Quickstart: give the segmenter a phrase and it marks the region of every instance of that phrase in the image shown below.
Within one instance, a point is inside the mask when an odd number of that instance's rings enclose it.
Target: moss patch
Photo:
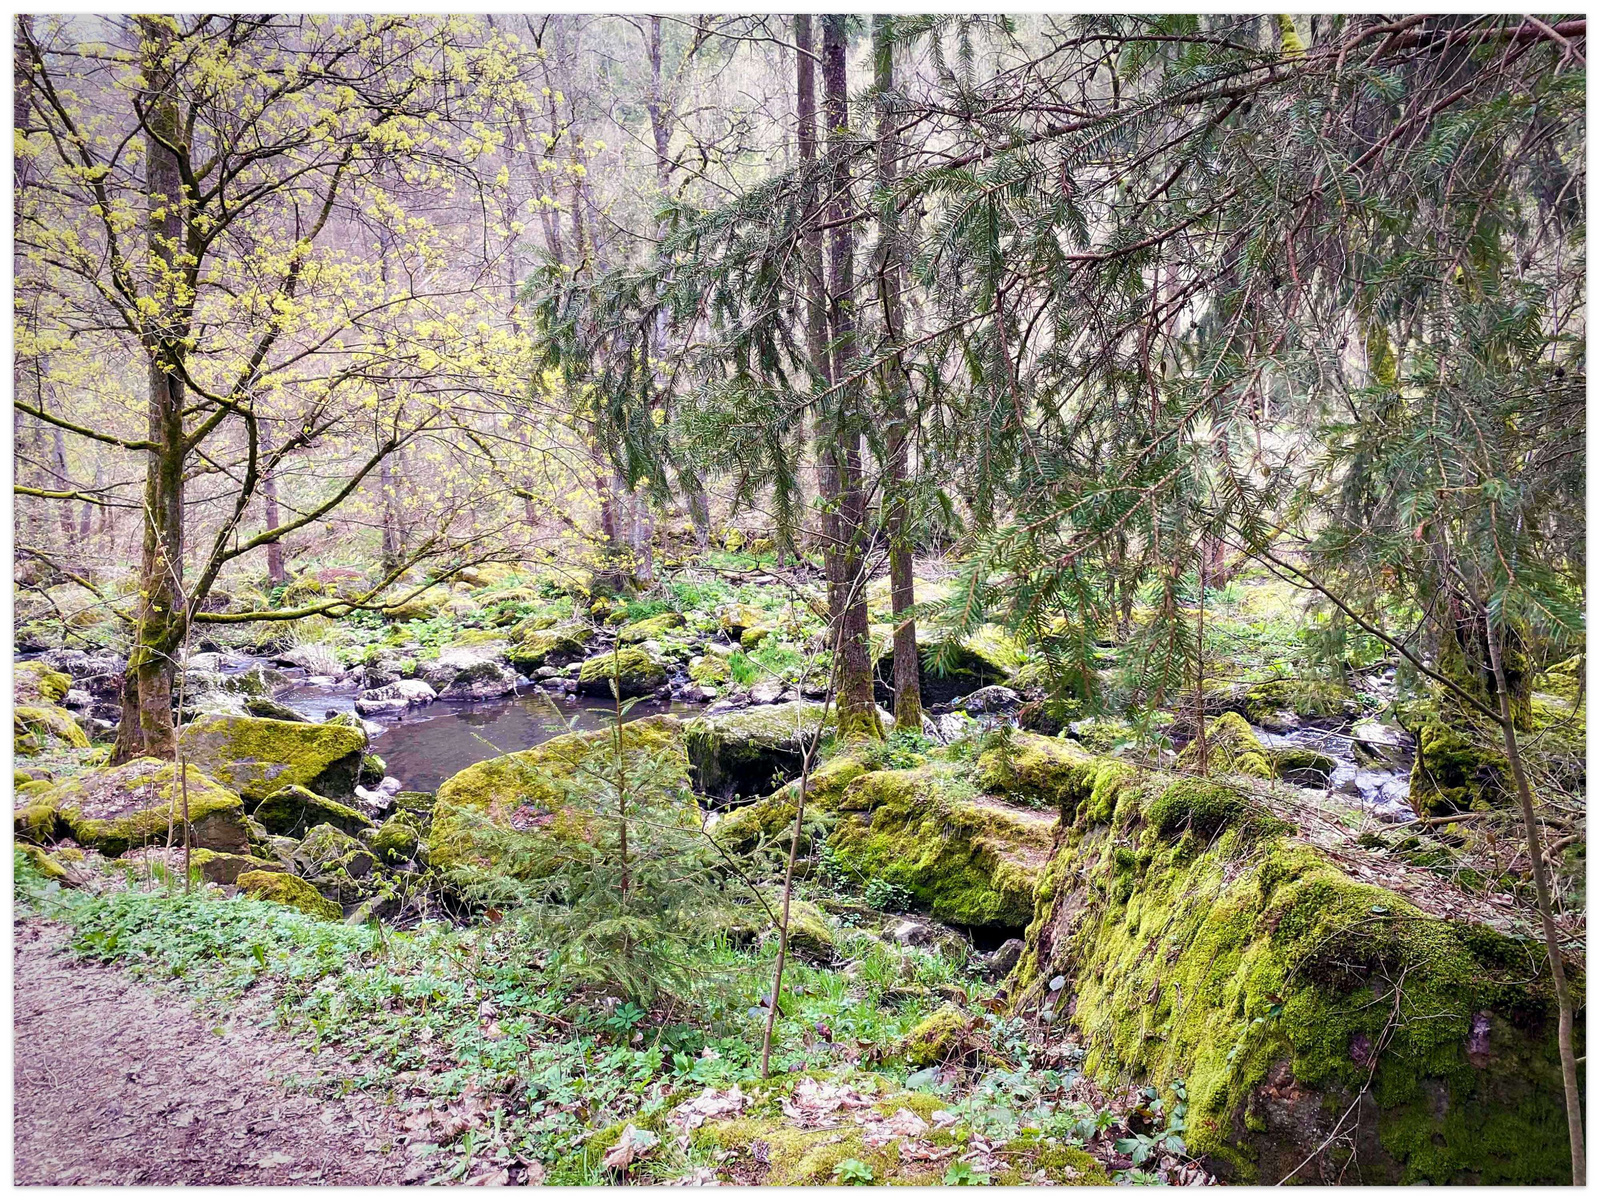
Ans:
[[[70,675],[56,670],[39,660],[13,663],[13,693],[16,704],[57,704],[64,698],[71,687],[72,680]]]
[[[666,670],[646,652],[637,646],[620,647],[616,652],[597,655],[584,661],[578,677],[579,690],[592,695],[611,696],[613,679],[622,698],[648,695],[666,682]]]
[[[248,800],[261,800],[285,786],[298,785],[327,796],[348,796],[357,782],[367,744],[365,732],[342,724],[313,724],[244,717],[214,715],[201,717],[180,730],[181,748],[192,762]]]
[[[372,826],[372,822],[359,811],[315,793],[304,787],[293,785],[277,790],[257,804],[251,812],[252,817],[273,834],[297,837],[316,825],[328,823],[350,835]]]
[[[1229,712],[1207,721],[1207,770],[1215,774],[1232,774],[1264,779],[1273,777],[1273,770],[1262,744],[1245,719],[1237,713]],[[1199,741],[1194,739],[1180,752],[1179,765],[1186,769],[1198,769]]]
[[[250,871],[237,876],[237,885],[243,893],[256,899],[268,901],[296,909],[310,916],[332,921],[341,921],[343,913],[339,905],[321,895],[305,880],[281,871]]]
[[[186,788],[177,784],[180,778],[171,762],[143,757],[113,768],[91,772],[60,785],[36,802],[56,811],[58,820],[75,840],[112,857],[137,846],[166,845],[170,832],[174,846],[183,844],[182,812],[186,801],[194,846],[207,849],[243,853],[247,848],[244,806],[240,797],[190,764],[185,765]]]
[[[14,733],[18,750],[27,739],[35,752],[40,749],[55,747],[87,749],[90,744],[88,737],[69,712],[53,704],[19,705],[14,709]]]

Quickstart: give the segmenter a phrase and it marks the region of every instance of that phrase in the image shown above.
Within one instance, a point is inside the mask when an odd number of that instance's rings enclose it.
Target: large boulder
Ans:
[[[614,680],[622,699],[649,695],[667,681],[665,668],[641,647],[629,646],[584,660],[578,678],[578,690],[590,695],[610,697]]]
[[[516,672],[495,660],[484,660],[463,668],[457,672],[440,691],[440,698],[450,700],[466,700],[473,701],[497,698],[515,691],[517,684]]]
[[[36,659],[13,664],[13,696],[18,705],[47,704],[56,704],[64,699],[73,682],[73,676],[61,670],[55,669],[44,661]]]
[[[581,661],[586,654],[588,631],[584,625],[569,624],[527,629],[519,643],[510,648],[509,658],[514,667],[529,674],[543,666],[560,667]]]
[[[242,893],[254,899],[263,900],[293,908],[309,916],[330,921],[339,921],[343,915],[341,907],[336,903],[323,897],[309,882],[285,872],[266,870],[255,870],[237,875],[237,885]]]
[[[1069,1017],[1077,1043],[1087,1048],[1083,1071],[1104,1086],[1144,1083],[1168,1093],[1177,1079],[1186,1085],[1188,1149],[1225,1177],[1244,1182],[1304,1182],[1553,1184],[1567,1182],[1569,1166],[1554,1001],[1540,945],[1470,921],[1430,915],[1399,894],[1352,878],[1319,848],[1297,840],[1295,828],[1239,787],[1168,776],[1117,763],[1107,776],[1116,795],[1064,825],[1046,870],[1021,961],[1006,986],[1015,1015]],[[1452,904],[1436,877],[1414,891],[1440,913],[1473,912],[1471,903]],[[1103,768],[1085,763],[1085,784]]]
[[[1221,775],[1232,774],[1265,779],[1274,777],[1274,770],[1262,743],[1245,719],[1237,713],[1228,712],[1207,721],[1206,766],[1209,773]],[[1179,755],[1179,766],[1188,769],[1198,769],[1200,744],[1197,738],[1190,742]]]
[[[904,888],[938,920],[960,925],[1021,929],[1031,919],[1035,890],[1052,846],[1057,819],[1056,811],[1015,804],[991,795],[976,795],[959,764],[931,761],[912,769],[865,772],[848,783],[837,803],[838,816],[827,843],[837,862],[861,882],[876,878]]]
[[[372,822],[359,811],[297,785],[290,785],[279,789],[259,802],[251,811],[251,816],[272,835],[297,836],[318,825],[328,824],[351,836],[372,826]]]
[[[69,712],[55,704],[43,703],[34,705],[17,705],[14,710],[14,752],[19,758],[48,750],[67,749],[87,749],[90,744],[86,734]]]
[[[368,741],[365,732],[340,723],[314,724],[217,715],[202,717],[180,729],[180,744],[186,757],[195,765],[248,800],[261,800],[283,787],[296,784],[328,797],[349,796],[357,783]]]
[[[532,869],[514,863],[522,857],[506,850],[544,839],[588,839],[595,823],[593,804],[604,802],[606,773],[613,771],[614,732],[609,730],[562,735],[528,750],[479,762],[445,781],[436,792],[427,842],[429,863],[449,873],[509,870],[519,874]],[[636,775],[655,765],[655,783],[687,821],[699,822],[698,809],[689,790],[682,725],[675,717],[659,716],[625,723],[620,734],[625,768]]]
[[[182,845],[184,814],[187,810],[192,845],[203,849],[246,854],[248,844],[244,805],[240,797],[189,763],[180,777],[171,761],[142,757],[112,768],[89,772],[61,784],[41,796],[30,797],[29,811],[37,829],[48,811],[53,828],[110,857],[137,847],[168,844]]]
[[[758,706],[697,719],[686,727],[686,746],[695,788],[701,794],[725,800],[766,795],[801,773],[804,750],[814,738],[825,709],[821,703],[797,701],[788,703]]]
[[[625,644],[634,644],[659,638],[671,631],[683,627],[686,623],[685,617],[679,612],[667,611],[625,625],[618,631],[618,640]]]

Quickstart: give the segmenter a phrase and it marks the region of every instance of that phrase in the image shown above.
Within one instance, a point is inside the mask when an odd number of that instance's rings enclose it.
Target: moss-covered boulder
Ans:
[[[1325,787],[1338,764],[1333,757],[1307,746],[1294,745],[1269,747],[1266,753],[1274,774],[1279,778],[1302,786]]]
[[[201,878],[209,882],[221,884],[235,884],[241,875],[251,872],[262,872],[283,871],[283,866],[276,862],[245,854],[236,854],[201,849],[191,853],[191,869]]]
[[[244,873],[237,877],[237,885],[243,893],[253,898],[283,905],[320,919],[338,921],[342,919],[342,909],[338,904],[322,896],[310,883],[286,872],[258,870]]]
[[[477,763],[447,780],[435,795],[426,843],[430,864],[452,874],[524,869],[507,862],[507,849],[514,850],[520,839],[589,839],[596,824],[592,806],[603,792],[598,783],[613,766],[614,735],[611,730],[562,735],[529,750]],[[621,738],[626,771],[654,776],[668,806],[675,804],[685,821],[699,823],[698,809],[688,788],[688,764],[684,755],[682,726],[674,716],[659,716],[624,723]]]
[[[765,798],[738,808],[722,817],[714,827],[714,836],[735,853],[749,853],[764,844],[780,847],[785,854],[794,823],[800,783],[797,778]],[[841,754],[822,763],[806,781],[806,818],[802,832],[801,853],[810,853],[813,832],[831,829],[838,804],[849,784],[870,769],[855,755]]]
[[[987,686],[1009,683],[1026,662],[1026,653],[1020,642],[998,626],[985,624],[963,638],[940,640],[936,629],[921,639],[920,686],[924,703],[944,703]],[[878,627],[873,641],[877,674],[887,683],[892,677],[892,629],[888,626]]]
[[[364,731],[342,724],[312,724],[216,715],[203,717],[181,728],[180,745],[191,762],[248,800],[260,800],[283,787],[298,785],[329,797],[350,796],[358,780],[367,741]]]
[[[860,775],[847,786],[839,802],[839,817],[827,844],[846,869],[865,879],[880,878],[903,887],[938,920],[956,924],[1021,929],[1033,915],[1034,889],[1051,852],[1057,812],[1012,805],[994,797],[977,794],[957,765],[934,761],[912,770],[876,771]]]
[[[1482,732],[1472,735],[1439,719],[1425,722],[1419,731],[1417,750],[1411,774],[1411,803],[1418,811],[1433,815],[1503,806],[1512,801],[1506,784],[1509,774],[1508,761],[1502,753],[1491,749],[1488,735]]]
[[[805,749],[812,742],[825,713],[822,703],[796,701],[772,705],[762,705],[694,720],[685,728],[686,746],[696,791],[721,799],[767,795],[800,773]]]
[[[1244,718],[1237,713],[1228,712],[1207,721],[1207,773],[1222,775],[1238,775],[1256,778],[1272,778],[1274,773],[1264,746]],[[1179,755],[1179,767],[1191,770],[1198,770],[1200,745],[1196,738],[1188,744]]]
[[[972,1024],[972,1017],[957,1005],[948,1002],[913,1027],[907,1035],[900,1048],[901,1053],[914,1066],[924,1067],[942,1063],[962,1052],[966,1035]]]
[[[1270,730],[1295,723],[1296,719],[1317,719],[1339,717],[1355,710],[1354,696],[1347,688],[1317,680],[1279,679],[1252,684],[1245,690],[1242,704],[1243,714],[1249,722]]]
[[[726,685],[730,679],[730,669],[726,659],[709,653],[692,660],[687,671],[691,681],[702,686],[715,688]]]
[[[760,609],[748,604],[734,603],[722,607],[717,614],[719,627],[736,640],[748,628],[770,625],[770,617]]]
[[[578,689],[586,694],[607,697],[612,696],[613,680],[623,698],[649,695],[667,681],[665,668],[643,649],[635,646],[620,647],[617,651],[594,656],[583,662],[578,678]]]
[[[186,807],[194,847],[243,854],[248,848],[243,800],[189,763],[180,777],[171,761],[142,757],[112,768],[89,772],[61,784],[34,803],[56,812],[56,822],[80,843],[111,857],[141,846],[166,845],[170,834],[174,846],[184,843],[183,816]]]
[[[40,659],[13,663],[13,688],[14,700],[18,705],[57,704],[65,697],[72,685],[71,675],[54,669]]]
[[[70,713],[54,704],[43,703],[35,705],[17,705],[14,710],[14,753],[19,757],[36,754],[44,750],[64,749],[87,749],[90,744],[88,737]]]
[[[558,667],[581,661],[586,654],[587,631],[582,625],[568,624],[527,630],[521,640],[508,651],[508,657],[513,666],[526,674],[545,666]]]
[[[686,618],[680,612],[666,611],[622,626],[618,633],[618,640],[625,644],[634,644],[650,640],[659,639],[671,631],[683,627],[686,623]]]
[[[1129,770],[1120,782],[1109,825],[1079,819],[1067,826],[1038,891],[1039,902],[1021,963],[1007,984],[1016,1010],[1028,1013],[1068,998],[1087,1073],[1105,1084],[1186,1082],[1189,1147],[1225,1177],[1248,1182],[1311,1182],[1539,1184],[1565,1182],[1568,1165],[1554,1003],[1539,945],[1475,925],[1430,917],[1393,892],[1356,880],[1237,790],[1216,783]]]
[[[371,851],[381,861],[393,866],[415,858],[419,843],[419,832],[412,822],[402,817],[393,817],[384,823],[377,831],[370,844]]]
[[[401,622],[436,617],[447,609],[452,597],[448,588],[436,585],[418,592],[415,596],[406,596],[383,610],[385,616],[391,620]]]
[[[251,808],[251,816],[274,835],[299,836],[316,825],[328,824],[350,835],[372,826],[372,821],[359,811],[295,784],[279,789]]]

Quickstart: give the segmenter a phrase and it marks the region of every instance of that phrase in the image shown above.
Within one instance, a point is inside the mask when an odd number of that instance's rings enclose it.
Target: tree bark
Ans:
[[[819,145],[815,93],[815,47],[811,16],[802,13],[794,17],[797,88],[797,153],[802,181],[802,208],[806,215],[801,239],[800,256],[805,292],[806,342],[814,390],[827,391],[833,376],[828,351],[828,313],[823,262],[823,237],[819,225],[820,198],[815,169]],[[818,494],[823,502],[818,544],[825,548],[838,542],[837,514],[831,503],[837,492],[837,471],[826,430],[823,407],[819,404],[813,410],[813,445],[816,449]]]
[[[897,350],[883,370],[888,425],[884,492],[885,530],[888,543],[893,627],[894,725],[898,731],[921,732],[920,665],[914,610],[914,575],[907,489],[911,423],[908,411],[908,386]],[[894,90],[893,18],[885,14],[873,17],[873,45],[877,119],[877,184],[884,197],[893,189],[897,178],[898,148],[893,116],[886,98]],[[894,207],[885,198],[880,219],[883,259],[880,270],[880,289],[885,337],[892,348],[903,342],[905,321],[902,300],[903,247]]]
[[[268,530],[277,528],[281,523],[274,469],[266,467],[261,471],[259,485],[263,500],[265,526]],[[266,545],[267,576],[269,588],[281,587],[287,580],[282,544],[276,540]],[[264,463],[269,461],[273,452],[273,447],[268,421],[262,418],[259,423],[259,454]],[[381,468],[386,478],[389,467],[386,458]]]
[[[874,698],[865,591],[866,518],[861,447],[863,431],[859,384],[842,385],[855,366],[857,354],[854,267],[854,232],[848,220],[852,207],[848,147],[850,137],[846,69],[848,16],[823,16],[823,60],[824,104],[833,174],[830,197],[829,280],[829,313],[832,335],[834,388],[828,434],[838,472],[837,500],[839,539],[828,549],[830,613],[836,625],[839,654],[837,708],[840,737],[882,737]]]
[[[165,312],[149,319],[143,337],[148,363],[148,441],[144,503],[145,514],[140,597],[134,646],[125,675],[121,722],[112,758],[115,763],[142,756],[171,757],[177,747],[171,687],[188,617],[183,587],[183,481],[187,448],[183,417],[184,387],[174,369],[181,361],[181,331],[170,301]],[[184,199],[177,155],[165,143],[178,144],[180,121],[170,65],[164,60],[172,32],[166,18],[138,18],[142,46],[146,120],[153,134],[146,143],[147,245],[153,271],[171,273],[183,242]]]

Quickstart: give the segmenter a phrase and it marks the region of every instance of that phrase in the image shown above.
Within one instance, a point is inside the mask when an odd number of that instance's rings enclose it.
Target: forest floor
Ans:
[[[58,924],[34,918],[15,924],[14,1120],[16,1185],[217,1185],[392,1184],[404,1181],[404,1156],[390,1153],[399,1131],[393,1114],[370,1095],[357,1092],[335,1099],[316,1095],[338,1089],[338,1077],[292,1041],[239,1021],[211,1024],[189,1006],[119,970],[78,961],[64,948],[66,933]]]

